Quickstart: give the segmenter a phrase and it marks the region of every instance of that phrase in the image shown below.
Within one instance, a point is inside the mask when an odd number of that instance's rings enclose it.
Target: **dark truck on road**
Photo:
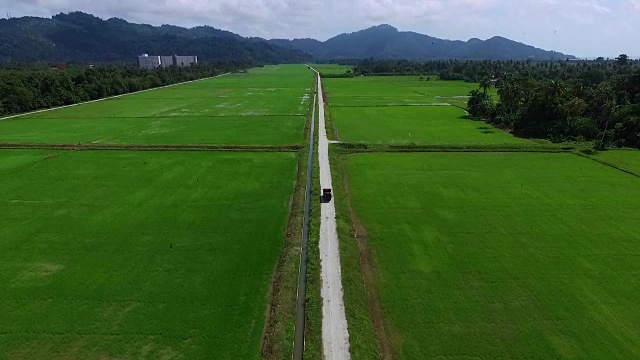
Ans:
[[[328,188],[324,188],[322,191],[321,203],[322,202],[330,202],[332,198],[332,189]]]

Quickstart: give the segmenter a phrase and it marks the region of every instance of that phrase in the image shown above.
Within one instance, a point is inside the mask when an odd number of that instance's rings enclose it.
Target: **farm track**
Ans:
[[[346,317],[343,293],[339,243],[335,210],[335,204],[332,200],[321,204],[321,218],[319,247],[321,260],[321,271],[322,285],[321,289],[323,318],[322,323],[322,333],[323,351],[325,359],[331,360],[335,359],[346,360],[351,358],[350,354],[349,335]],[[322,79],[318,73],[319,135],[318,151],[320,170],[320,182],[321,188],[332,188],[332,182],[329,158],[329,143],[327,138],[324,113],[325,100],[322,85]]]

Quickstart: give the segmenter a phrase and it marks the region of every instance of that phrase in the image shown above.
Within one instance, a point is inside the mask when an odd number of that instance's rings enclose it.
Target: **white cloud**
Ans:
[[[575,0],[571,3],[577,8],[579,8],[589,12],[597,13],[599,14],[610,13],[611,11],[608,7],[601,4],[600,2],[596,1],[577,1]]]
[[[640,12],[640,0],[627,0],[626,3],[627,3],[627,7],[632,11],[636,12]]]

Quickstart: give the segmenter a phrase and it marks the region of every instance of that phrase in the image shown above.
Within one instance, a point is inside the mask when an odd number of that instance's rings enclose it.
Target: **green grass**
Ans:
[[[320,234],[320,218],[321,210],[319,201],[313,201],[320,198],[320,180],[318,152],[319,136],[319,132],[315,130],[314,153],[314,157],[312,173],[312,184],[317,184],[311,188],[311,198],[308,252],[307,287],[306,291],[305,332],[304,352],[303,357],[306,360],[319,360],[324,359],[322,343],[322,309],[323,303],[321,295],[321,286],[322,286],[319,244]],[[318,108],[316,106],[316,120],[315,125],[318,131]]]
[[[611,164],[619,167],[627,171],[640,175],[640,151],[634,150],[611,150],[607,151],[598,152],[592,156],[597,159]]]
[[[303,140],[304,116],[308,110],[313,79],[312,72],[303,65],[283,65],[254,69],[245,74],[233,74],[211,79],[121,97],[87,104],[28,115],[0,122],[0,142],[75,143],[99,142],[104,143],[175,144],[266,145],[301,144]]]
[[[517,138],[503,131],[494,128],[483,122],[468,119],[464,111],[458,108],[450,106],[403,106],[401,107],[336,107],[331,109],[332,122],[338,133],[340,140],[348,142],[356,142],[398,144],[528,144],[527,140]]]
[[[418,76],[393,76],[377,77],[331,78],[323,80],[329,104],[333,107],[344,106],[384,106],[402,104],[420,104],[443,103],[466,107],[467,97],[470,91],[478,88],[478,84],[459,81],[434,80],[438,77],[425,75],[421,81]],[[490,93],[496,97],[495,88]],[[430,81],[425,80],[430,77]]]
[[[330,64],[310,64],[311,67],[322,74],[342,74],[346,73],[347,70],[352,70],[353,68],[354,67],[348,65]]]
[[[296,170],[296,153],[164,152],[98,151],[68,152],[58,151],[2,150],[0,156],[0,281],[0,355],[10,358],[49,359],[84,358],[177,358],[258,359],[272,273],[282,245]]]
[[[375,267],[375,285],[398,358],[405,359],[447,358],[452,359],[487,358],[531,359],[558,358],[587,358],[628,359],[640,357],[640,317],[639,244],[637,234],[640,182],[636,177],[572,154],[424,153],[420,154],[373,154],[350,156],[346,160],[353,206],[367,231]]]
[[[0,152],[3,155],[0,159],[0,174],[7,174],[13,171],[17,171],[21,167],[28,166],[39,160],[43,159],[43,157],[47,155],[45,152],[29,151],[12,151],[8,152]]]
[[[172,117],[91,119],[44,119],[31,121],[21,120],[0,121],[0,129],[5,132],[0,138],[1,142],[54,143],[103,143],[126,144],[205,144],[228,145],[263,145],[300,144],[303,138],[304,116],[289,116],[287,117],[226,117],[212,118],[200,117],[180,118]]]
[[[371,305],[368,290],[368,285],[365,281],[365,270],[362,265],[362,258],[367,254],[361,254],[360,250],[366,248],[366,244],[362,244],[363,239],[357,237],[359,229],[354,229],[351,214],[351,208],[349,202],[349,190],[344,161],[346,157],[335,151],[331,151],[330,158],[332,171],[334,200],[336,208],[336,215],[337,229],[339,238],[340,258],[346,317],[348,326],[350,343],[350,353],[353,359],[365,359],[370,360],[381,359],[372,318]]]
[[[469,91],[476,89],[479,85],[460,81],[438,81],[436,76],[424,76],[422,81],[418,76],[391,76],[389,77],[358,77],[350,79],[338,79],[330,78],[324,80],[325,93],[329,103],[328,122],[334,128],[329,130],[331,136],[347,142],[382,144],[528,144],[527,140],[516,138],[483,122],[470,120],[464,111]]]

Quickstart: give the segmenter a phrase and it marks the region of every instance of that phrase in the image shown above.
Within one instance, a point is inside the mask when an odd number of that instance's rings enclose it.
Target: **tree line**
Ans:
[[[555,66],[547,65],[546,70],[534,73],[522,72],[507,72],[499,74],[494,79],[499,99],[493,99],[487,90],[494,84],[488,77],[480,81],[479,89],[471,91],[468,106],[469,114],[502,128],[512,131],[516,136],[547,139],[555,142],[574,141],[592,141],[596,149],[603,149],[609,147],[629,147],[640,148],[640,66],[631,63],[626,56],[619,56],[614,63],[584,63],[573,66]]]
[[[436,75],[442,80],[458,80],[479,83],[479,88],[469,93],[468,108],[470,115],[488,122],[522,137],[547,139],[555,142],[572,141],[593,141],[596,148],[614,147],[631,147],[640,148],[640,63],[623,54],[611,60],[600,58],[595,61],[566,61],[546,62],[524,61],[468,61],[448,60],[444,61],[364,60],[340,61],[353,67],[353,72],[335,75],[339,77],[399,75],[417,75],[421,76]],[[496,87],[498,96],[494,98],[488,90],[492,87]]]
[[[67,105],[169,85],[177,83],[211,77],[225,73],[242,71],[256,65],[243,62],[227,61],[195,65],[188,67],[174,67],[146,70],[130,65],[113,65],[89,67],[85,66],[51,67],[39,65],[6,64],[0,68],[0,116],[29,112],[35,110]]]

